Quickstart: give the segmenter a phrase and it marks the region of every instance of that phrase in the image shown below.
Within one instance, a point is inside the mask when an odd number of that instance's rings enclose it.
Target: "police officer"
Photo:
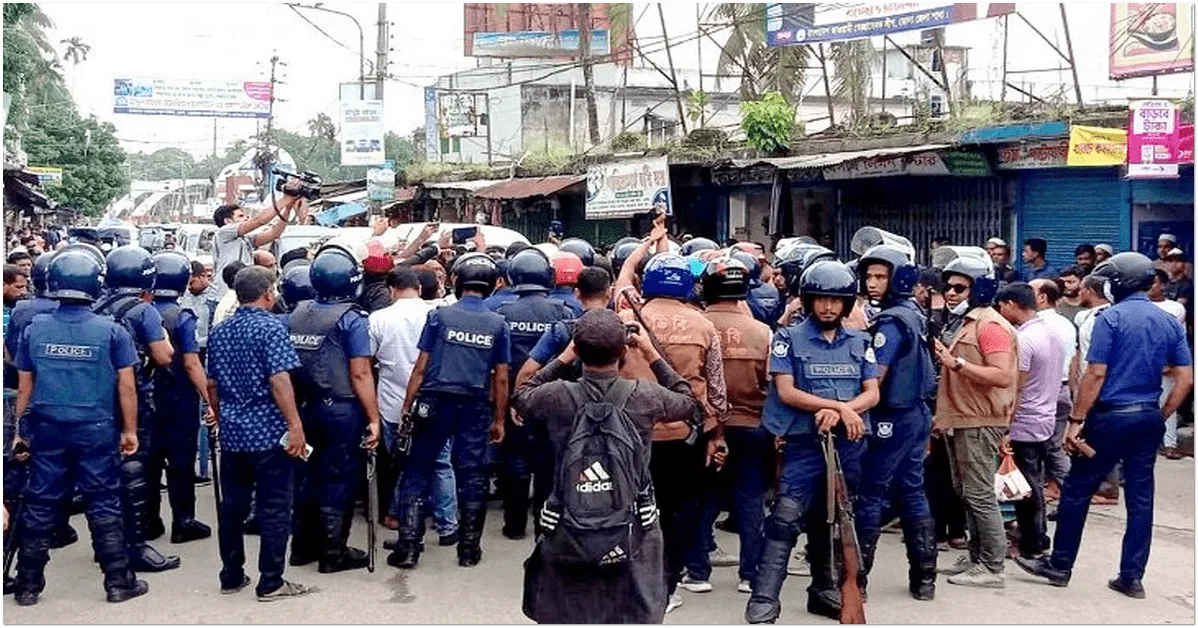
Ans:
[[[778,322],[779,326],[788,326],[798,322],[798,318],[802,313],[803,299],[800,298],[800,281],[804,270],[816,261],[827,260],[836,260],[835,255],[831,250],[816,244],[796,244],[780,250],[775,263],[784,279],[787,302],[782,315]]]
[[[640,240],[619,244],[612,249],[611,258],[614,276],[613,279],[619,276],[624,264],[640,245]]]
[[[108,254],[106,261],[105,285],[109,295],[94,306],[96,314],[111,316],[129,331],[138,354],[139,362],[136,370],[139,450],[121,460],[122,506],[125,523],[125,540],[129,547],[131,565],[134,570],[152,572],[177,568],[181,562],[177,556],[164,556],[147,542],[166,533],[161,520],[152,520],[149,508],[151,487],[149,479],[149,452],[152,448],[151,427],[154,414],[153,370],[171,365],[174,351],[166,335],[161,314],[148,301],[156,276],[156,269],[149,252],[135,245],[117,247]]]
[[[559,252],[564,252],[571,253],[578,256],[584,266],[589,267],[594,265],[595,257],[595,252],[593,246],[585,240],[580,238],[568,238],[562,242],[558,248]]]
[[[149,513],[153,519],[160,520],[161,493],[158,486],[165,466],[168,491],[172,514],[171,543],[181,543],[211,537],[211,528],[195,519],[195,487],[194,468],[198,445],[199,400],[204,399],[207,408],[207,378],[199,356],[199,347],[196,337],[197,318],[192,310],[180,307],[178,300],[187,288],[190,278],[190,260],[182,253],[169,251],[155,254],[152,258],[156,269],[153,306],[161,316],[169,341],[176,348],[171,365],[154,371],[154,395],[155,403],[152,427],[152,446],[149,450],[149,470],[152,486],[149,495]]]
[[[455,294],[459,300],[452,305],[430,311],[418,345],[420,352],[407,389],[402,420],[415,422],[407,469],[398,485],[400,527],[395,551],[388,557],[388,565],[411,569],[417,565],[422,548],[424,525],[419,500],[427,492],[435,461],[448,439],[452,437],[454,471],[458,486],[460,513],[460,540],[457,547],[459,565],[472,568],[481,560],[481,538],[485,520],[487,477],[484,461],[489,431],[492,442],[502,442],[508,407],[510,339],[507,323],[501,315],[488,310],[482,302],[494,288],[499,273],[494,261],[484,254],[472,253],[456,259],[453,268]],[[488,409],[493,417],[488,425]]]
[[[711,250],[719,250],[718,244],[711,240],[706,238],[698,237],[686,241],[680,246],[679,254],[685,257],[696,254],[702,251]]]
[[[287,313],[293,312],[302,302],[315,299],[315,293],[312,287],[310,275],[310,264],[302,263],[293,266],[284,271],[280,292]]]
[[[512,288],[512,284],[508,275],[510,264],[510,258],[504,258],[495,260],[499,273],[499,277],[497,281],[497,288],[488,298],[484,300],[484,304],[492,311],[497,311],[499,307],[505,304],[516,300],[518,296]]]
[[[293,519],[294,536],[290,565],[299,566],[318,560],[319,573],[331,573],[367,567],[368,557],[363,550],[346,546],[353,514],[353,497],[364,461],[361,446],[374,447],[380,435],[379,412],[371,365],[372,354],[367,313],[356,304],[362,289],[363,270],[354,253],[344,248],[328,244],[319,251],[309,267],[315,300],[301,302],[288,317],[289,332],[302,366],[295,374],[300,383],[296,388],[305,392],[300,415],[314,453],[299,469],[299,496]]]
[[[761,282],[762,267],[758,259],[750,253],[734,249],[730,256],[746,267],[749,289],[745,299],[754,319],[768,326],[771,330],[776,328],[785,305],[779,292],[772,284]]]
[[[560,301],[548,298],[546,294],[557,279],[577,284],[577,273],[583,265],[574,254],[560,252],[555,254],[556,261],[574,261],[577,266],[571,276],[559,271],[568,270],[563,266],[555,267],[538,251],[533,249],[521,252],[512,258],[509,273],[517,299],[500,307],[497,312],[506,320],[510,333],[511,370],[518,370],[528,358],[541,336],[552,328],[554,323],[574,319],[573,313]],[[533,507],[537,513],[552,489],[553,455],[547,434],[533,432],[534,428],[525,426],[514,417],[506,421],[502,446],[503,466],[502,488],[504,507],[503,535],[511,540],[525,537],[529,508],[529,490],[532,477],[536,477]],[[515,386],[513,377],[508,393],[514,393]],[[574,259],[559,260],[567,256]]]
[[[779,330],[773,337],[769,367],[772,375],[761,423],[771,433],[784,439],[782,474],[775,503],[765,525],[765,543],[745,618],[750,623],[775,622],[781,611],[779,595],[787,573],[787,565],[805,510],[825,508],[825,467],[820,433],[829,433],[838,452],[849,492],[855,491],[860,472],[860,456],[869,427],[866,412],[879,402],[878,383],[873,351],[867,334],[843,327],[843,321],[851,309],[857,293],[857,278],[837,261],[819,261],[807,268],[798,284],[806,318],[803,322]],[[808,612],[838,619],[840,598],[831,577],[830,544],[827,525],[814,525],[807,530],[812,577],[807,604]]]
[[[1060,587],[1068,586],[1092,496],[1115,465],[1121,463],[1128,511],[1119,574],[1107,583],[1110,589],[1139,600],[1145,597],[1142,579],[1149,556],[1152,535],[1154,470],[1156,453],[1164,431],[1164,419],[1177,410],[1193,387],[1192,357],[1181,324],[1146,298],[1145,292],[1153,285],[1154,268],[1151,260],[1138,252],[1123,252],[1099,264],[1092,274],[1107,279],[1106,296],[1115,303],[1097,318],[1078,395],[1070,417],[1066,438],[1067,448],[1076,452],[1081,441],[1094,451],[1092,456],[1076,455],[1062,488],[1052,555],[1035,559],[1015,558],[1019,567]],[[1167,398],[1161,403],[1161,375],[1168,366],[1175,385]]]
[[[740,546],[738,591],[750,593],[762,547],[763,506],[766,492],[772,483],[775,455],[774,437],[761,427],[761,414],[768,382],[767,367],[771,336],[770,327],[744,313],[740,304],[749,294],[751,271],[738,259],[748,254],[736,252],[730,257],[717,259],[708,263],[699,281],[707,307],[704,316],[712,322],[719,336],[726,380],[729,414],[723,432],[730,453],[724,473],[732,486],[733,501],[732,516],[738,523]],[[714,517],[714,508],[707,511]]]
[[[862,584],[872,567],[881,524],[883,502],[888,495],[896,498],[902,520],[909,567],[909,589],[914,599],[929,600],[934,598],[937,548],[934,523],[923,485],[923,462],[931,431],[931,415],[926,403],[936,392],[936,370],[927,347],[927,322],[911,297],[920,277],[919,270],[900,249],[880,244],[867,250],[857,266],[861,284],[869,299],[883,308],[870,324],[880,386],[880,402],[871,413],[872,432],[862,463],[862,477],[856,505],[856,523],[862,558]]]
[[[560,301],[568,308],[574,318],[580,317],[583,311],[583,306],[574,293],[574,286],[577,282],[577,275],[583,268],[592,266],[594,255],[592,250],[589,256],[592,262],[588,264],[585,259],[575,251],[579,251],[583,247],[578,243],[587,244],[583,241],[577,240],[568,240],[563,246],[569,243],[572,250],[563,249],[550,256],[552,267],[552,284],[549,297]],[[514,367],[519,368],[520,364],[516,363]]]
[[[26,328],[18,345],[17,364],[20,377],[16,415],[28,414],[32,466],[30,484],[20,522],[23,531],[15,585],[15,600],[21,606],[35,605],[45,585],[44,571],[49,558],[50,535],[59,517],[59,507],[75,480],[87,503],[86,514],[109,602],[121,602],[148,593],[148,585],[134,576],[126,548],[121,519],[120,479],[114,445],[127,457],[138,451],[136,395],[133,368],[139,361],[130,337],[120,325],[90,312],[87,306],[100,295],[102,266],[92,256],[80,251],[65,251],[52,259],[47,272],[47,296],[61,302],[58,310],[36,319]],[[119,407],[122,424],[118,430],[112,411]]]

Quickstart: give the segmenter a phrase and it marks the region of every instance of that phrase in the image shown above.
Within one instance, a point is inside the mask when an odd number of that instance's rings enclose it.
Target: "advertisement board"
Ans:
[[[486,137],[488,132],[487,98],[485,94],[441,91],[437,95],[439,138],[465,137]]]
[[[1067,158],[1067,166],[1122,166],[1127,160],[1127,131],[1122,129],[1079,126],[1072,126],[1070,133],[1069,150]]]
[[[563,31],[483,32],[473,33],[473,57],[502,57],[506,58],[539,57],[559,57],[577,54],[580,49],[580,32],[576,28]],[[610,53],[610,35],[608,29],[593,29],[591,37],[591,52],[595,55],[606,55]]]
[[[650,159],[595,165],[588,168],[585,216],[587,220],[594,220],[627,218],[659,208],[664,208],[667,214],[671,214],[669,170],[666,157]]]
[[[114,78],[114,113],[123,114],[242,118],[269,118],[273,86],[267,81],[196,80],[134,77],[130,78]]]
[[[429,86],[424,88],[425,120],[424,118],[425,150],[426,160],[431,162],[440,161],[440,144],[438,114],[438,95],[435,87]]]
[[[1132,101],[1130,106],[1127,145],[1127,179],[1178,178],[1180,131],[1180,109],[1172,101],[1161,99]]]
[[[1109,77],[1114,80],[1194,71],[1194,5],[1190,3],[1112,3],[1111,7],[1109,61]]]
[[[997,153],[998,159],[996,167],[1000,170],[1009,170],[1032,169],[1062,167],[1067,165],[1067,158],[1069,151],[1069,142],[1065,139],[1059,139],[1006,144],[999,146]]]
[[[1006,15],[1015,12],[1015,3],[886,2],[882,3],[857,2],[853,3],[767,3],[766,8],[767,43],[771,46],[801,45],[822,42],[848,41],[908,31],[929,29],[957,23]]]
[[[27,166],[26,170],[37,175],[40,184],[44,186],[53,183],[62,183],[63,169],[59,167]]]
[[[395,169],[394,160],[386,160],[381,168],[372,168],[367,171],[367,200],[384,202],[395,199]]]
[[[534,58],[570,59],[578,56],[578,28],[585,27],[592,30],[591,47],[596,55],[611,55],[610,61],[622,65],[630,64],[633,57],[631,44],[635,27],[632,3],[594,3],[590,5],[590,24],[579,24],[580,12],[576,4],[560,3],[464,3],[463,8],[463,55],[469,57]]]
[[[385,161],[384,142],[383,101],[376,100],[372,101],[344,101],[340,102],[341,165],[350,166],[363,166],[380,165]]]

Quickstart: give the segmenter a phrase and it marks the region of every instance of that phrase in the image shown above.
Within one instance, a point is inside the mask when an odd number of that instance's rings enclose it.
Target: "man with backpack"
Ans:
[[[664,546],[649,468],[651,440],[656,423],[689,422],[702,411],[685,380],[668,365],[639,327],[628,326],[613,312],[596,308],[585,313],[575,324],[573,343],[518,390],[512,404],[526,422],[545,425],[557,460],[554,490],[539,516],[545,529],[525,567],[524,613],[538,623],[662,623],[666,605]],[[644,379],[621,379],[618,365],[632,353],[650,365],[657,384]],[[578,358],[584,366],[580,382],[562,381]]]

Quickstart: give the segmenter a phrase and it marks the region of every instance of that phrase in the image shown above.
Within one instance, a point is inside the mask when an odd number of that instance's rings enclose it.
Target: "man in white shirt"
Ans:
[[[1148,292],[1148,299],[1179,321],[1184,328],[1186,313],[1185,306],[1178,302],[1166,298],[1164,290],[1165,286],[1169,281],[1168,273],[1158,268],[1155,272],[1156,276],[1152,287]],[[1166,430],[1163,440],[1163,455],[1170,460],[1179,460],[1184,456],[1177,448],[1177,428],[1179,417],[1176,412],[1165,419]],[[1163,381],[1162,404],[1171,392],[1174,383],[1172,377],[1164,376]]]
[[[1072,405],[1071,382],[1077,378],[1071,378],[1071,367],[1077,352],[1078,342],[1077,330],[1072,321],[1059,314],[1057,310],[1062,294],[1060,285],[1056,279],[1036,279],[1029,282],[1035,291],[1038,317],[1044,320],[1055,336],[1060,339],[1064,349],[1064,360],[1061,377],[1061,385],[1056,410],[1056,420],[1053,435],[1048,445],[1048,454],[1045,466],[1045,478],[1054,483],[1054,489],[1060,486],[1069,470],[1070,462],[1062,447]],[[1050,495],[1056,491],[1050,490]]]
[[[383,425],[384,442],[388,452],[394,453],[407,386],[419,354],[418,343],[429,313],[435,306],[421,298],[420,283],[415,272],[405,266],[392,270],[386,279],[394,303],[368,316],[372,350],[379,365],[378,398]],[[438,457],[434,482],[430,485],[430,495],[427,503],[431,505],[441,545],[453,545],[457,540],[457,524],[456,482],[450,458],[452,439]],[[387,483],[391,496],[385,522],[388,527],[397,526],[398,504],[393,484],[396,478],[389,478]]]

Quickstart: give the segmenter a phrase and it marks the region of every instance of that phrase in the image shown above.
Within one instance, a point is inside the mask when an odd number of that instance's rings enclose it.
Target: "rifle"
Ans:
[[[821,437],[825,461],[827,485],[827,512],[831,543],[832,564],[836,570],[837,564],[834,558],[839,547],[843,565],[842,573],[838,574],[841,598],[840,624],[865,624],[864,600],[859,581],[861,566],[860,546],[856,533],[851,499],[834,443],[834,436],[827,432]]]
[[[8,593],[7,586],[21,540],[19,532],[19,528],[23,513],[24,503],[24,486],[17,493],[14,510],[9,513],[9,525],[4,537],[5,542],[3,559],[4,579],[6,586],[4,593]],[[28,468],[28,462],[18,463],[13,459],[14,464],[22,464]]]
[[[368,553],[368,571],[372,574],[375,570],[377,544],[375,523],[378,504],[378,493],[376,469],[376,449],[367,449],[366,475],[367,483],[367,497],[365,517],[367,526]]]
[[[631,286],[627,286],[619,293],[629,304],[634,316],[657,353],[677,373],[677,369],[659,342],[651,328],[646,322],[642,314],[641,308],[632,297],[624,293],[635,289]],[[694,445],[697,441],[703,425],[702,406],[698,406],[691,427],[691,431],[685,442],[689,445]]]
[[[219,434],[217,425],[207,426],[209,441],[209,456],[212,469],[213,490],[216,509],[216,514],[218,527],[221,525],[220,520],[220,516],[222,508],[222,502],[220,474],[218,459],[218,453],[219,443],[218,436]]]

